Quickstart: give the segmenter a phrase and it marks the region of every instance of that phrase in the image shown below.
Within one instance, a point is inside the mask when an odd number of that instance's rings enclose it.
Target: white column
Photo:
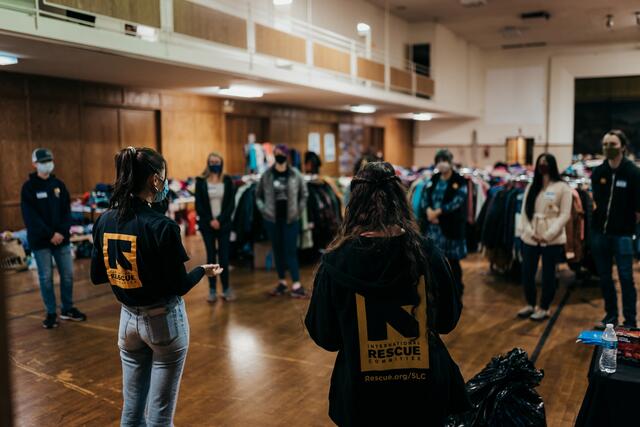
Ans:
[[[160,10],[161,28],[162,32],[173,32],[174,25],[173,14],[173,0],[161,0],[160,5]]]

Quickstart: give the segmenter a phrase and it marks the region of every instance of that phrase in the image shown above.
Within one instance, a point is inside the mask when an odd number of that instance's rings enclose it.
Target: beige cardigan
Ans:
[[[530,221],[526,213],[526,199],[531,188],[531,184],[526,188],[522,206],[520,228],[521,226],[521,237],[524,243],[534,246],[539,244],[532,238],[535,236],[543,239],[547,242],[542,246],[553,245],[564,245],[567,239],[565,229],[565,227],[570,218],[572,202],[572,192],[570,187],[563,181],[558,181],[548,185],[546,189],[542,189],[536,198],[533,218]]]

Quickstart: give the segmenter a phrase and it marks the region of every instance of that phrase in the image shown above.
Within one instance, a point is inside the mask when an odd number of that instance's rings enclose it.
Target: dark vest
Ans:
[[[449,239],[458,240],[465,238],[466,210],[467,205],[466,200],[457,210],[447,213],[443,213],[439,218],[439,225],[444,236]],[[467,181],[462,176],[455,172],[453,172],[446,189],[442,203],[445,204],[453,200],[457,191],[464,186],[467,187]],[[436,174],[432,177],[430,186],[425,189],[428,202],[428,206],[433,206],[433,193],[440,179],[440,174]],[[426,222],[426,213],[424,213],[425,217]]]

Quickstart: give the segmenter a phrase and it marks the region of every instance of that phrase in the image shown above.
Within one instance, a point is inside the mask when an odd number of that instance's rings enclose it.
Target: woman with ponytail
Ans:
[[[232,180],[229,176],[223,174],[224,161],[221,155],[217,153],[211,153],[207,158],[207,165],[202,175],[196,179],[195,192],[195,202],[199,228],[205,244],[208,263],[216,263],[216,259],[223,270],[221,277],[223,294],[222,298],[226,301],[232,301],[236,299],[229,286],[229,260],[230,236],[232,225],[232,216],[235,206],[235,192]],[[209,295],[207,301],[213,303],[217,301],[217,282],[216,277],[209,277]]]
[[[210,277],[221,274],[221,267],[211,264],[202,265],[187,273],[184,263],[189,259],[182,244],[179,228],[175,222],[151,208],[151,204],[161,202],[168,193],[167,169],[165,159],[153,149],[128,147],[116,156],[116,179],[114,192],[109,208],[96,222],[93,232],[94,247],[92,252],[91,279],[94,284],[110,283],[112,291],[122,306],[118,338],[123,374],[123,407],[121,421],[122,426],[152,425],[157,426],[172,426],[180,381],[189,344],[189,325],[182,297],[206,275]]]
[[[339,426],[415,425],[442,426],[447,415],[465,410],[468,406],[462,377],[439,336],[454,330],[462,309],[455,280],[444,256],[434,245],[422,237],[407,201],[406,192],[389,163],[374,162],[364,165],[352,182],[350,199],[346,209],[345,219],[335,239],[330,245],[319,266],[305,323],[312,339],[323,349],[338,352],[329,393],[329,416]]]

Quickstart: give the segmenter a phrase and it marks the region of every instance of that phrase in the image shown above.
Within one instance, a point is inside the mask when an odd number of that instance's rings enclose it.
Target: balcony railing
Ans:
[[[434,93],[434,81],[428,77],[429,70],[403,58],[394,51],[386,52],[368,47],[362,40],[352,39],[287,15],[280,14],[271,9],[261,8],[245,0],[26,0],[0,0],[0,7],[32,13],[37,21],[40,16],[61,19],[106,30],[125,33],[152,41],[161,40],[171,43],[188,43],[192,41],[211,43],[231,49],[248,56],[250,63],[270,63],[280,67],[289,65],[315,72],[328,73],[335,77],[366,85],[422,97],[432,97]]]

